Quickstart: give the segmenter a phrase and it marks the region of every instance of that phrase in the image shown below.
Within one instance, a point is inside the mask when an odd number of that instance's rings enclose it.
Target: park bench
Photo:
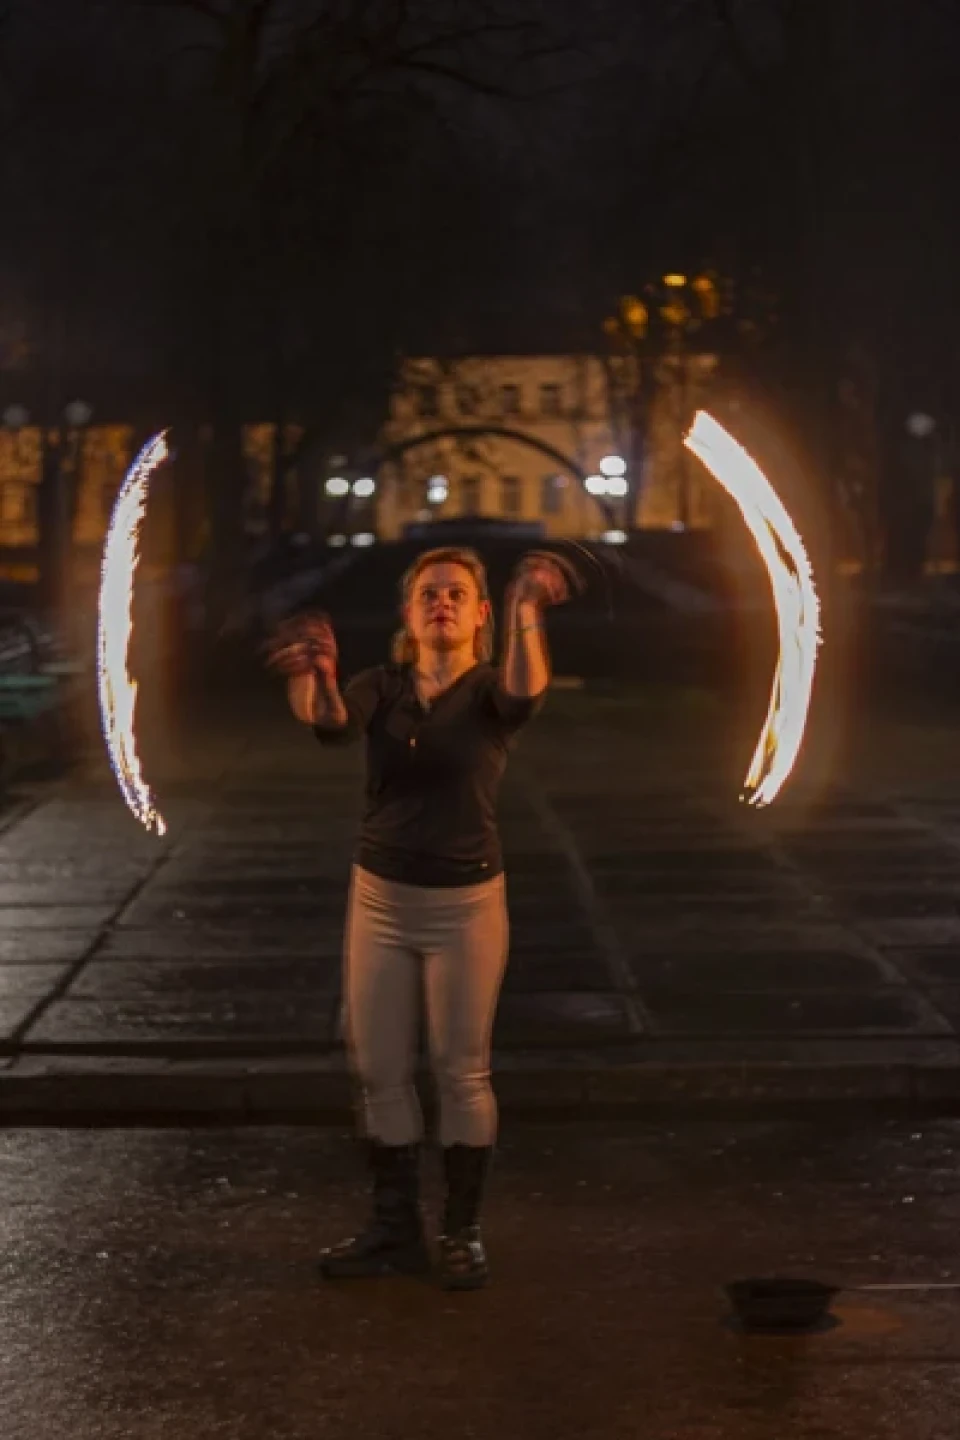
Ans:
[[[0,624],[0,792],[25,769],[39,767],[49,770],[56,767],[66,758],[70,743],[72,712],[88,668],[82,662],[55,654],[51,648],[37,646],[36,627],[18,617],[6,616]]]

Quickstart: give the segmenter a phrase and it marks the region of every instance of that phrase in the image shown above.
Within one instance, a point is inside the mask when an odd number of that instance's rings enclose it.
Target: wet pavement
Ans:
[[[952,721],[865,729],[843,758],[814,743],[796,784],[769,812],[750,811],[736,800],[754,734],[736,730],[706,695],[650,690],[632,697],[557,692],[514,756],[501,808],[512,919],[511,959],[494,1035],[499,1092],[505,1108],[596,1112],[610,1106],[706,1101],[960,1103],[960,768]],[[339,1033],[339,947],[351,842],[358,809],[361,752],[325,752],[287,714],[281,696],[260,687],[210,722],[145,749],[145,764],[171,828],[164,841],[147,835],[128,814],[98,752],[68,783],[25,793],[0,819],[0,1114],[23,1120],[203,1115],[209,1118],[315,1119],[344,1114],[350,1099]]]
[[[470,1437],[690,1440],[954,1439],[960,1405],[960,1291],[843,1290],[834,1303],[835,1328],[805,1337],[749,1336],[729,1326],[722,1285],[745,1275],[796,1274],[845,1286],[959,1283],[960,1125],[942,1121],[917,1126],[762,1123],[504,1125],[485,1218],[494,1280],[483,1293],[449,1297],[425,1279],[331,1285],[318,1279],[313,1260],[321,1245],[349,1230],[365,1206],[359,1156],[342,1132],[322,1129],[10,1131],[0,1134],[0,1431],[6,1440],[265,1440]],[[431,1155],[427,1170],[427,1210],[437,1212],[437,1165]]]

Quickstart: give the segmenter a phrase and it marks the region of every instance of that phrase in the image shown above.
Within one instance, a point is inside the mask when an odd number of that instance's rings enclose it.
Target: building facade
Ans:
[[[450,362],[425,356],[406,360],[398,372],[382,437],[384,448],[408,446],[399,457],[383,465],[378,483],[377,522],[381,538],[396,539],[408,523],[459,516],[480,516],[540,522],[548,535],[597,538],[610,530],[603,508],[585,487],[580,475],[589,476],[616,510],[623,511],[616,474],[599,480],[605,467],[615,471],[623,440],[614,421],[604,360],[594,355],[466,356]],[[685,418],[670,387],[658,387],[636,521],[648,529],[711,524],[709,488],[681,443]],[[712,368],[710,357],[688,357],[694,386],[704,384]]]
[[[410,523],[470,516],[537,522],[546,535],[582,538],[619,537],[621,530],[611,531],[611,512],[624,512],[622,474],[603,475],[604,464],[621,455],[623,437],[613,420],[605,362],[597,355],[473,355],[454,360],[424,357],[405,360],[397,371],[383,428],[370,448],[387,456],[372,481],[335,479],[338,457],[328,475],[316,477],[315,529],[336,544],[397,539]],[[707,384],[710,359],[691,356],[682,395],[668,384],[659,383],[643,470],[637,523],[648,528],[710,525],[713,490],[681,443],[692,386]],[[137,438],[132,426],[118,423],[86,425],[78,443],[80,479],[73,536],[74,545],[91,553],[102,544],[117,491],[132,460]],[[16,554],[36,546],[42,433],[27,424],[17,430],[0,426],[0,546],[5,574],[19,573]],[[259,423],[243,427],[243,513],[248,535],[263,536],[267,529],[275,452],[273,424]],[[287,527],[309,521],[313,503],[299,507],[292,486],[283,506]],[[585,476],[605,487],[602,505],[583,483]],[[286,448],[294,446],[303,429],[291,425]],[[406,446],[402,454],[388,458],[396,446]],[[348,491],[345,504],[335,498]]]

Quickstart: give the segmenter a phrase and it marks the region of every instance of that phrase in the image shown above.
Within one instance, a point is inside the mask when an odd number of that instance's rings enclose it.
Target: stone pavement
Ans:
[[[850,750],[843,786],[837,784],[838,757],[816,741],[796,785],[776,808],[759,813],[737,804],[737,785],[752,743],[705,694],[647,691],[632,698],[557,692],[515,754],[501,806],[513,927],[511,959],[495,1032],[496,1087],[505,1111],[579,1115],[662,1106],[960,1105],[960,768],[951,724],[864,730]],[[147,836],[129,816],[99,755],[69,782],[24,793],[0,820],[0,1115],[8,1121],[315,1120],[345,1116],[351,1095],[339,1035],[339,945],[349,854],[360,783],[360,752],[325,752],[289,717],[277,692],[257,691],[228,707],[230,718],[169,739],[146,763],[171,829],[163,841]]]
[[[958,1270],[960,1126],[956,1120],[879,1121],[859,1116],[834,1123],[706,1118],[679,1123],[504,1123],[483,1216],[493,1282],[479,1294],[445,1295],[430,1276],[341,1285],[320,1281],[315,1264],[318,1248],[353,1230],[369,1205],[359,1157],[340,1129],[266,1127],[2,1130],[3,1244],[0,1254],[0,1415],[4,1440],[448,1440],[918,1440],[957,1440],[959,1290]],[[727,1282],[757,1274],[800,1276],[839,1286],[830,1327],[797,1336],[744,1334],[728,1321]],[[428,1153],[423,1167],[425,1211],[432,1237],[442,1193],[437,1156]]]

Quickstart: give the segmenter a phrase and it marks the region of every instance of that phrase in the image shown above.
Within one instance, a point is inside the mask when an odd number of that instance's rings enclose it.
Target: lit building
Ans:
[[[540,522],[546,534],[598,538],[609,525],[594,495],[606,496],[619,511],[627,483],[616,461],[621,447],[612,418],[604,360],[594,355],[502,355],[443,360],[425,357],[403,362],[391,396],[389,417],[382,434],[383,447],[408,446],[398,457],[383,464],[378,482],[377,527],[383,540],[396,539],[410,522],[471,515]],[[638,524],[652,529],[676,526],[685,507],[688,525],[703,526],[711,523],[707,483],[698,476],[681,444],[685,420],[669,387],[661,389],[654,409],[648,457],[644,469]],[[687,363],[695,384],[704,381],[713,365],[710,357],[691,356]]]

